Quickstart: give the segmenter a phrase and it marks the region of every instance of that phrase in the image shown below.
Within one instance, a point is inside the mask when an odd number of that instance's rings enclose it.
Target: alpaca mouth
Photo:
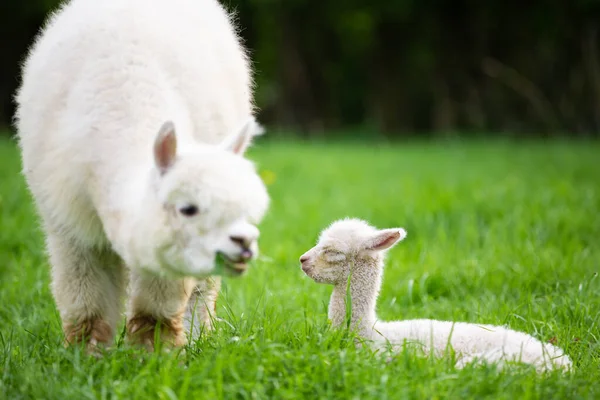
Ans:
[[[310,274],[312,270],[312,268],[308,266],[304,265],[302,265],[301,268],[302,270],[305,274],[310,276]]]
[[[247,262],[240,260],[235,260],[229,257],[221,252],[217,252],[217,256],[216,261],[217,268],[221,268],[226,274],[234,276],[239,276],[243,274],[248,268]]]

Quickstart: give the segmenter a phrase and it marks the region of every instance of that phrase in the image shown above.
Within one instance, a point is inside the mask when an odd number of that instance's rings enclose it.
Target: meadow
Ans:
[[[63,349],[60,322],[49,288],[49,269],[35,210],[20,173],[19,153],[14,143],[6,139],[0,140],[0,399],[167,399],[238,398],[475,399],[591,399],[600,396],[600,155],[599,142],[537,141],[447,141],[392,143],[346,142],[309,142],[261,139],[247,155],[257,163],[273,201],[261,228],[261,258],[242,279],[225,278],[218,306],[219,323],[215,332],[177,352],[148,354],[125,345],[120,331],[115,347],[101,359],[90,358],[77,348]],[[331,329],[326,318],[330,287],[313,283],[299,268],[298,257],[315,243],[320,231],[335,219],[349,216],[363,218],[380,228],[401,226],[409,236],[389,253],[377,312],[382,319],[425,317],[507,325],[563,347],[575,362],[574,372],[537,374],[531,367],[518,365],[500,371],[493,366],[470,366],[461,371],[454,368],[448,358],[428,359],[404,350],[387,362],[368,348],[355,349],[350,333]]]

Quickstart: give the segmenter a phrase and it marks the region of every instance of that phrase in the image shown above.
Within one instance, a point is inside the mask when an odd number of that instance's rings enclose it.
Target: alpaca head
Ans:
[[[201,277],[216,273],[216,257],[223,259],[225,272],[234,275],[240,275],[246,270],[248,262],[257,256],[259,231],[256,226],[262,218],[269,204],[269,199],[266,188],[251,162],[243,157],[244,152],[260,127],[251,117],[241,129],[218,146],[198,145],[179,150],[174,124],[170,122],[164,123],[156,138],[154,148],[155,171],[152,191],[156,197],[163,218],[156,218],[162,225],[160,238],[157,243],[149,243],[155,253],[159,272],[185,276]]]
[[[335,284],[345,283],[350,273],[352,265],[363,264],[365,260],[375,268],[379,268],[383,257],[386,251],[405,238],[407,233],[403,228],[379,229],[374,228],[364,221],[357,219],[345,219],[334,222],[322,232],[316,245],[301,256],[300,260],[302,269],[308,276],[318,283]]]

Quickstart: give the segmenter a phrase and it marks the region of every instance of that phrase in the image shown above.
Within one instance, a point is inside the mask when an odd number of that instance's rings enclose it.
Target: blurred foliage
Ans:
[[[392,136],[414,133],[505,132],[523,135],[597,135],[600,129],[600,0],[547,0],[527,3],[514,0],[484,2],[472,0],[443,1],[389,0],[383,1],[347,0],[343,2],[330,0],[222,0],[228,9],[234,11],[255,66],[257,86],[256,96],[261,120],[270,126],[294,130],[313,135],[355,126]],[[13,111],[12,96],[18,82],[19,63],[48,12],[59,4],[57,0],[5,0],[0,4],[2,52],[0,63],[0,123],[9,124]]]

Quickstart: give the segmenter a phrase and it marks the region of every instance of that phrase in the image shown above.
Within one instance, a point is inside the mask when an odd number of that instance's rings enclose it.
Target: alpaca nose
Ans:
[[[304,255],[302,255],[299,260],[301,264],[303,264],[310,259],[309,258],[306,254]]]
[[[250,249],[251,244],[251,240],[248,238],[240,236],[230,236],[230,240],[235,243],[239,245],[242,249],[240,256],[244,261],[250,260],[253,256],[253,252]]]

